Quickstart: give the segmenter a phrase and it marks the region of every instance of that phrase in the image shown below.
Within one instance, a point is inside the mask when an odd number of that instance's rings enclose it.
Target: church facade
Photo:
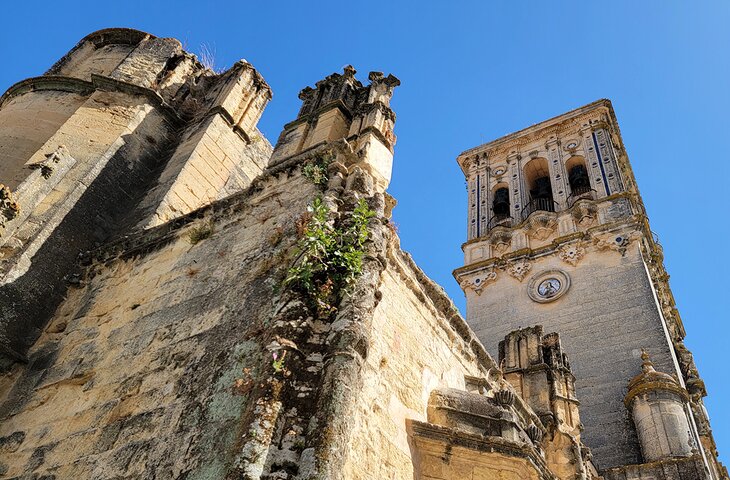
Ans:
[[[725,479],[702,400],[707,392],[683,340],[685,333],[670,291],[659,244],[651,231],[610,102],[602,100],[460,154],[457,160],[468,183],[468,228],[463,265],[453,273],[467,296],[466,318],[401,248],[390,215],[397,201],[387,194],[396,139],[390,99],[401,82],[394,76],[372,71],[364,84],[350,66],[301,91],[302,108],[272,145],[255,126],[273,93],[262,76],[244,60],[222,73],[211,72],[176,41],[129,29],[92,32],[42,76],[21,81],[0,97],[0,371],[0,478],[17,479],[561,479]]]

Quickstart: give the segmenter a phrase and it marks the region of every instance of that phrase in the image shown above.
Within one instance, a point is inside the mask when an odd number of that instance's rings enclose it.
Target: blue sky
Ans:
[[[125,26],[180,39],[188,50],[197,52],[206,44],[221,69],[244,57],[260,71],[273,88],[274,97],[259,125],[273,144],[283,124],[294,118],[299,107],[298,90],[351,63],[364,81],[371,69],[396,74],[402,81],[391,104],[398,115],[394,179],[389,190],[400,202],[394,213],[404,247],[433,279],[442,284],[463,311],[464,298],[450,272],[462,264],[460,245],[465,239],[466,198],[463,178],[454,160],[461,151],[603,97],[613,100],[626,146],[655,232],[663,244],[672,287],[688,333],[686,343],[693,352],[710,394],[706,401],[722,458],[730,464],[730,408],[730,378],[726,353],[728,346],[727,306],[723,302],[728,294],[728,193],[730,189],[730,150],[726,145],[730,92],[730,2],[627,1],[609,2],[497,2],[251,2],[148,2],[8,2],[3,5],[3,27],[0,31],[0,91],[26,77],[39,75],[87,33],[101,28]]]

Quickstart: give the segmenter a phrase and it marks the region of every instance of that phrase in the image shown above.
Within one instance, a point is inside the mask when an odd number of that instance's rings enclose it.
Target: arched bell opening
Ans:
[[[526,164],[524,168],[526,183],[530,196],[530,201],[523,209],[523,218],[525,218],[535,211],[545,211],[554,212],[555,208],[547,160],[543,158],[535,158]]]
[[[590,179],[584,158],[580,156],[574,156],[569,158],[565,165],[568,176],[568,181],[571,193],[568,198],[568,205],[571,206],[579,199],[584,198],[594,198],[594,191],[591,186]]]
[[[492,228],[498,225],[504,225],[510,223],[511,219],[510,194],[509,188],[506,183],[498,183],[492,190],[492,216],[488,228]]]

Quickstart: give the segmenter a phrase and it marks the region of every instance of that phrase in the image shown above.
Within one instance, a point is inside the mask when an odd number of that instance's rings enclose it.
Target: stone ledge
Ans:
[[[559,480],[549,470],[544,460],[539,454],[535,448],[528,444],[509,441],[500,437],[488,436],[480,436],[459,431],[446,427],[435,425],[430,423],[406,419],[406,429],[409,435],[420,448],[426,446],[432,449],[441,445],[450,450],[454,447],[460,447],[478,452],[482,454],[499,454],[526,460],[535,470],[541,479],[548,480]]]
[[[105,76],[91,74],[91,81],[82,80],[74,77],[60,76],[44,76],[28,78],[11,86],[0,98],[0,108],[9,100],[17,96],[36,91],[61,91],[75,93],[87,96],[98,90],[113,92],[118,92],[145,97],[155,106],[161,109],[169,119],[178,125],[182,125],[183,122],[173,107],[164,101],[162,97],[154,90]]]
[[[646,478],[669,478],[679,480],[702,480],[710,478],[708,473],[704,471],[702,459],[700,455],[695,455],[690,457],[668,459],[650,463],[631,465],[607,469],[603,473],[606,480],[638,480]],[[668,470],[671,476],[667,477]],[[671,474],[679,474],[679,476],[675,476]]]

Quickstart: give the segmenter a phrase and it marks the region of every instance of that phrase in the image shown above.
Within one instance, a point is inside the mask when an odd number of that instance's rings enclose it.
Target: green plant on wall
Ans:
[[[302,232],[302,236],[297,247],[297,258],[288,271],[283,286],[303,292],[320,315],[331,313],[338,298],[342,292],[347,290],[362,271],[362,264],[365,252],[364,245],[368,238],[368,222],[375,214],[362,198],[344,223],[339,227],[329,220],[328,210],[321,198],[317,197],[308,208],[310,216]]]
[[[332,159],[330,155],[322,155],[314,161],[306,164],[302,168],[302,174],[313,183],[318,186],[323,187],[327,185],[329,178],[328,171],[328,167]]]
[[[188,233],[188,241],[193,245],[194,245],[207,238],[211,236],[214,232],[214,225],[212,221],[206,221],[208,222],[203,222],[196,225],[191,228]]]

